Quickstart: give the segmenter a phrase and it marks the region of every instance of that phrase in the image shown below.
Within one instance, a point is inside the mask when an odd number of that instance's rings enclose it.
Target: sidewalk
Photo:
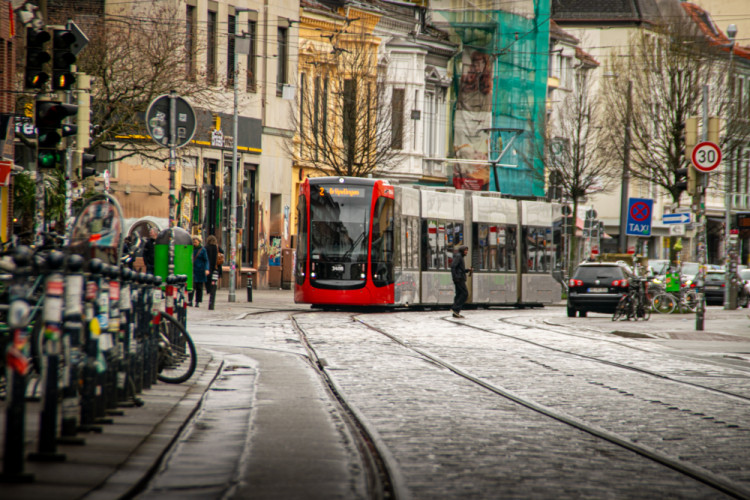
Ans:
[[[103,426],[103,432],[79,435],[87,441],[84,446],[60,445],[57,451],[66,455],[66,461],[57,463],[25,462],[24,471],[34,475],[35,481],[24,484],[0,483],[0,496],[3,500],[52,498],[63,500],[82,498],[96,500],[128,497],[159,465],[160,460],[200,406],[201,402],[221,367],[221,360],[212,358],[208,352],[199,349],[197,371],[188,383],[175,385],[158,383],[140,395],[146,404],[139,408],[126,408],[123,416],[115,416],[113,424]],[[676,349],[703,350],[707,352],[734,352],[750,362],[750,309],[727,311],[710,307],[706,314],[704,332],[695,331],[695,314],[667,315],[652,314],[650,321],[612,321],[609,315],[589,314],[588,318],[567,318],[563,307],[547,307],[546,322],[605,333],[613,333],[622,337],[650,339]],[[189,308],[189,323],[209,323],[213,320],[244,317],[248,314],[272,310],[309,310],[308,304],[295,304],[291,290],[253,290],[253,301],[248,303],[246,289],[237,289],[235,302],[228,302],[228,289],[218,290],[215,310],[208,312],[206,300],[199,308]],[[30,401],[27,405],[26,432],[26,454],[36,451],[40,403]],[[4,439],[5,403],[0,405],[0,440]]]
[[[59,445],[57,452],[66,455],[63,462],[25,462],[23,472],[34,476],[34,481],[26,483],[0,483],[0,497],[4,500],[53,499],[58,500],[78,499],[103,500],[127,497],[157,468],[161,459],[200,406],[202,400],[221,367],[221,360],[213,359],[210,354],[199,348],[196,374],[185,384],[167,384],[159,382],[138,396],[146,403],[140,407],[122,409],[123,415],[111,417],[115,423],[102,426],[102,433],[79,433],[85,441],[84,445]],[[198,308],[189,308],[188,322],[197,321],[201,322],[243,316],[249,313],[271,310],[308,309],[310,305],[294,305],[293,292],[289,290],[253,290],[253,302],[248,302],[246,289],[237,289],[235,303],[228,302],[228,289],[219,289],[215,311],[207,311],[207,301]],[[41,402],[26,402],[25,455],[37,451]],[[4,400],[0,405],[0,443],[4,442],[6,409]]]

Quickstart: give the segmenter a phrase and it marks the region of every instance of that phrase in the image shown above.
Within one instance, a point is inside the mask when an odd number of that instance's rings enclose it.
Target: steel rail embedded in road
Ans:
[[[542,348],[565,354],[579,357],[588,360],[632,371],[672,382],[689,386],[730,397],[739,399],[744,403],[750,402],[750,396],[746,396],[732,392],[678,379],[646,369],[595,357],[549,346],[543,344],[504,333],[497,332],[489,329],[468,324],[462,322],[461,324],[473,329],[523,342]],[[539,327],[534,327],[546,331],[551,331],[558,334],[576,336],[576,335],[547,328]],[[511,318],[501,318],[500,321],[509,325],[528,327],[510,321]],[[625,347],[634,348],[631,346],[624,346],[618,343],[618,345]],[[645,350],[639,349],[645,352],[650,352]]]
[[[491,392],[541,414],[628,450],[694,479],[735,498],[750,499],[750,490],[725,477],[645,445],[636,443],[620,435],[584,421],[568,414],[560,412],[486,381],[424,349],[419,348],[404,340],[375,326],[369,324],[359,315],[353,314],[352,318],[364,326],[387,337],[401,346],[414,352],[426,359]],[[470,326],[463,322],[456,322],[446,318],[446,320],[465,326]],[[489,333],[496,333],[491,331],[485,330]]]
[[[313,364],[327,383],[334,396],[345,411],[341,413],[348,420],[348,424],[360,439],[357,444],[364,462],[368,469],[366,473],[368,477],[371,497],[377,499],[390,498],[400,500],[407,500],[411,497],[396,463],[375,428],[364,415],[346,401],[340,388],[335,380],[325,368],[325,361],[318,358],[317,354],[308,341],[304,330],[297,321],[294,314],[289,314],[294,329],[298,334]]]

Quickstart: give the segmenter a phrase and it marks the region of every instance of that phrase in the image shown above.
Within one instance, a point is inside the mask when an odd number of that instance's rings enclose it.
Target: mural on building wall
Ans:
[[[454,186],[466,189],[484,189],[516,196],[544,196],[544,166],[539,152],[543,144],[542,130],[545,122],[549,49],[550,0],[526,0],[514,3],[513,10],[489,10],[476,7],[457,9],[446,7],[453,4],[446,0],[435,0],[434,19],[443,19],[462,43],[462,56],[455,58],[453,91],[456,99],[452,119],[454,123],[452,143],[457,163],[454,169]]]
[[[290,233],[289,234],[290,214],[290,206],[286,205],[284,208],[284,214],[283,233],[283,237],[284,241],[288,241]]]
[[[281,235],[272,235],[270,238],[270,242],[268,260],[269,266],[277,267],[281,265]]]
[[[453,180],[455,187],[464,189],[485,190],[489,180],[489,171],[487,165],[475,161],[488,161],[487,135],[492,122],[492,77],[493,63],[491,55],[475,50],[465,50],[463,54],[463,70],[459,85],[455,116],[454,141],[455,158],[472,160],[472,162],[459,162],[455,165]]]

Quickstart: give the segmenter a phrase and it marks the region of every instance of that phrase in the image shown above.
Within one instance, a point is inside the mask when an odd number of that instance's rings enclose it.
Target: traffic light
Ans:
[[[54,101],[44,101],[36,100],[35,123],[37,134],[37,169],[44,169],[54,168],[57,164],[62,163],[64,155],[60,148],[63,137],[70,135],[71,127],[65,128],[62,122],[66,117],[77,114],[77,106]]]
[[[687,189],[688,194],[692,196],[696,191],[696,187],[697,173],[693,167],[687,167],[685,168],[677,169],[675,173],[676,177],[675,187],[678,189],[680,194]]]
[[[44,71],[44,65],[50,61],[51,57],[46,47],[47,42],[51,39],[50,34],[46,31],[38,31],[32,28],[27,28],[26,61],[24,84],[25,89],[42,89],[49,79],[49,75]]]
[[[75,77],[71,67],[76,61],[76,56],[73,50],[73,46],[76,41],[74,33],[66,29],[54,29],[53,34],[52,71],[52,90],[70,90],[75,82]]]
[[[88,177],[96,175],[97,171],[95,167],[86,165],[96,162],[96,157],[94,154],[80,153],[80,171],[77,177],[82,180]],[[77,165],[77,158],[75,161]]]

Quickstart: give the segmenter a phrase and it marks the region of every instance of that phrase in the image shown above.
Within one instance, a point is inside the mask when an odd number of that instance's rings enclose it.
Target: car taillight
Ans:
[[[629,285],[628,280],[624,279],[625,280],[615,280],[612,282],[612,286],[614,287],[627,288]]]
[[[569,279],[569,287],[573,288],[574,287],[578,287],[583,286],[583,281],[581,280],[573,279]]]

